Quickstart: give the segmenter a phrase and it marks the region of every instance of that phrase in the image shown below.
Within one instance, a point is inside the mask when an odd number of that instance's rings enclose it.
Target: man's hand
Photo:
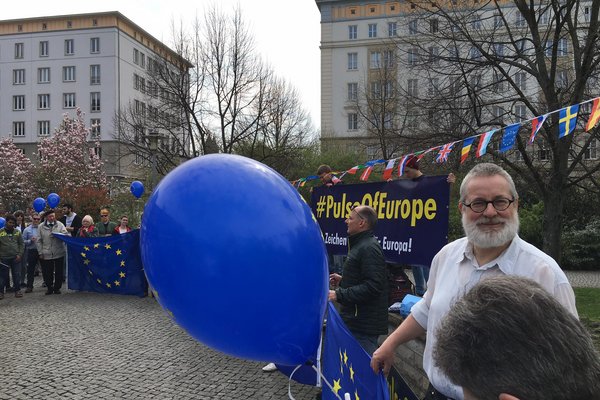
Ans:
[[[455,183],[456,181],[456,177],[452,172],[450,173],[449,174],[447,178],[447,182],[451,184]]]
[[[21,256],[19,255],[17,255],[15,259],[16,262],[19,262],[21,260]]]
[[[342,276],[336,273],[332,273],[334,274],[330,274],[329,278],[329,282],[332,287],[337,287],[339,284],[342,278]]]
[[[335,291],[333,290],[329,290],[328,299],[330,301],[335,301],[337,300],[337,296]]]
[[[394,348],[389,348],[384,344],[376,350],[373,354],[370,366],[377,375],[382,369],[384,374],[386,376],[387,376],[394,362]]]

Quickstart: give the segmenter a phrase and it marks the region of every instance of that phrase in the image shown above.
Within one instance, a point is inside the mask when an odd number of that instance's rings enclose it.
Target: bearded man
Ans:
[[[577,317],[574,293],[564,273],[552,258],[535,247],[519,238],[518,196],[513,180],[505,170],[495,164],[486,163],[476,165],[465,177],[460,188],[460,199],[458,207],[462,215],[462,223],[466,236],[447,245],[439,251],[432,261],[428,289],[423,298],[412,308],[411,313],[374,353],[371,366],[376,373],[382,369],[387,374],[394,361],[395,348],[426,333],[427,337],[423,359],[423,366],[430,382],[425,400],[465,399],[463,388],[453,384],[433,361],[433,350],[436,344],[436,333],[443,336],[444,332],[436,332],[441,322],[452,306],[480,281],[489,277],[501,275],[518,275],[536,281],[568,311]]]

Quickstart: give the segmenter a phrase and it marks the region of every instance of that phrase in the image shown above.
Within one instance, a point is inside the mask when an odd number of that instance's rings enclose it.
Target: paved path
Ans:
[[[63,294],[46,296],[37,279],[34,292],[16,300],[11,292],[0,303],[0,399],[217,399],[287,399],[288,378],[279,373],[265,373],[260,370],[265,363],[237,359],[209,349],[193,339],[167,317],[161,308],[153,299],[130,296],[105,295],[63,290]],[[313,399],[317,388],[292,383],[292,393],[297,400]],[[229,322],[235,325],[235,315]]]

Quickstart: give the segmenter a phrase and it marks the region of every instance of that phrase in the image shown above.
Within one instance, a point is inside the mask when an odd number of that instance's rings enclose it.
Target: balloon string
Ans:
[[[325,382],[334,395],[338,400],[342,400],[340,396],[336,393],[333,391],[333,387],[332,386],[322,373],[319,368],[312,364],[312,368],[316,371],[318,377],[324,382]],[[298,364],[294,369],[290,375],[288,382],[288,396],[290,400],[295,400],[291,392],[291,384],[292,378],[294,374],[299,368],[303,366],[303,364]]]

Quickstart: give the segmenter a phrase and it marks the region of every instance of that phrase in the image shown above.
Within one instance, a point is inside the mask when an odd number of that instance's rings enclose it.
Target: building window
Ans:
[[[91,92],[90,95],[90,108],[91,112],[99,112],[101,111],[100,100],[100,92]]]
[[[65,51],[65,55],[73,55],[74,53],[74,39],[66,39],[64,42]]]
[[[24,84],[25,84],[25,69],[16,69],[14,70],[13,71],[13,84],[17,85]]]
[[[25,110],[25,96],[23,95],[17,95],[13,96],[13,110],[16,111],[21,111]]]
[[[92,85],[96,85],[100,84],[101,80],[100,79],[100,65],[91,65],[90,68],[90,84]]]
[[[470,77],[470,85],[472,89],[472,90],[477,91],[481,90],[483,86],[483,78],[481,74],[475,74]]]
[[[525,105],[516,105],[515,108],[514,112],[516,117],[517,122],[525,121],[526,120],[527,110]]]
[[[389,22],[388,25],[388,35],[389,37],[393,37],[397,36],[397,23],[395,22]]]
[[[38,83],[50,83],[50,69],[49,67],[46,67],[42,68],[38,68]]]
[[[103,158],[102,157],[102,148],[99,146],[95,146],[93,149],[93,154],[99,159]]]
[[[497,106],[493,106],[492,108],[492,112],[493,122],[497,123],[498,124],[502,124],[503,122],[505,112],[504,111],[502,107]]]
[[[477,47],[473,46],[472,46],[469,51],[470,59],[475,60],[480,60],[482,56],[481,52],[480,51]]]
[[[37,128],[38,134],[38,136],[49,136],[50,132],[50,121],[46,120],[47,121],[38,121],[37,124],[38,130]]]
[[[500,43],[496,43],[493,45],[494,55],[501,58],[504,57],[504,44]]]
[[[544,10],[540,10],[541,13],[539,19],[539,25],[548,25],[550,21],[550,19],[552,12],[550,8],[545,8]]]
[[[556,87],[559,88],[563,88],[563,89],[567,88],[569,84],[568,73],[566,70],[561,70],[557,72],[556,83]]]
[[[348,70],[357,70],[358,68],[358,53],[348,53],[348,66],[347,64]]]
[[[475,30],[480,30],[481,28],[481,18],[479,15],[475,14],[471,19],[471,28]]]
[[[418,21],[415,19],[411,20],[410,20],[408,25],[409,35],[416,35],[418,32],[417,27],[418,29]]]
[[[588,147],[584,153],[583,158],[586,160],[595,160],[598,158],[597,154],[598,140],[596,139],[592,139]]]
[[[49,55],[49,42],[47,41],[40,41],[39,44],[39,56],[42,57],[48,57]]]
[[[68,29],[72,28],[72,21],[68,20],[70,21],[67,21],[67,27]]]
[[[590,6],[585,6],[584,9],[584,21],[588,23],[590,22],[591,11]]]
[[[22,59],[24,56],[24,43],[15,43],[15,59]]]
[[[25,122],[23,121],[15,121],[17,122],[13,122],[13,130],[12,132],[13,136],[17,137],[21,137],[25,136]]]
[[[371,38],[376,38],[377,36],[377,24],[368,24],[368,37]]]
[[[526,90],[526,73],[522,72],[518,72],[520,73],[516,73],[514,77],[516,87],[520,90]]]
[[[392,98],[394,94],[394,82],[390,81],[385,81],[384,84],[383,89],[384,87],[384,97],[387,98]]]
[[[139,63],[139,50],[137,49],[133,49],[133,60],[134,64],[138,65]]]
[[[352,25],[348,26],[348,38],[351,40],[357,39],[357,25]]]
[[[348,83],[348,99],[349,101],[353,101],[357,100],[358,96],[358,83],[354,82],[352,83]]]
[[[133,85],[133,86],[135,90],[139,90],[140,82],[140,76],[136,74],[134,74]]]
[[[543,161],[547,161],[551,159],[551,152],[547,145],[540,145],[540,149],[538,151],[539,160]]]
[[[348,116],[348,130],[357,130],[358,128],[358,114],[356,113],[349,113]]]
[[[381,83],[378,81],[373,81],[375,82],[371,82],[370,87],[371,85],[371,97],[376,99],[380,99],[381,97]]]
[[[75,99],[75,93],[64,93],[63,96],[63,108],[75,108],[76,104]]]
[[[383,52],[384,61],[384,65],[386,68],[390,68],[393,67],[394,64],[395,54],[393,50],[387,50]]]
[[[439,65],[439,47],[433,46],[434,47],[429,47],[428,51],[429,55],[429,62],[434,65]]]
[[[522,28],[526,27],[527,23],[525,18],[523,14],[517,10],[515,23],[516,27],[521,28]]]
[[[146,66],[146,58],[145,54],[140,52],[140,66],[141,68],[145,68]]]
[[[92,21],[92,25],[94,26],[98,26],[98,22],[97,19],[93,19]]]
[[[429,20],[430,29],[430,33],[438,33],[439,31],[439,20],[436,18],[434,18]]]
[[[418,95],[418,79],[408,79],[407,84],[407,92],[410,97],[417,97]]]
[[[42,30],[47,30],[47,23],[42,23]]]
[[[38,109],[50,109],[50,94],[39,94],[38,97]]]
[[[95,54],[100,52],[100,38],[96,37],[92,37],[94,38],[90,38],[90,53]]]
[[[381,52],[372,52],[370,55],[370,68],[373,69],[377,69],[381,67]]]
[[[75,66],[65,66],[67,67],[63,67],[63,81],[66,82],[71,82],[75,81]]]
[[[496,93],[502,93],[505,89],[505,83],[503,75],[499,73],[496,71],[494,71],[493,76],[492,87],[492,91]]]
[[[101,135],[101,120],[97,118],[94,118],[90,120],[90,129],[91,137],[95,139],[99,139]]]
[[[494,27],[495,29],[502,28],[503,24],[503,20],[502,15],[498,14],[494,14],[493,19]]]
[[[563,39],[559,39],[557,47],[557,56],[559,57],[563,57],[568,55],[568,43],[566,38],[561,38]]]
[[[432,79],[429,79],[428,96],[434,96],[438,94],[439,92],[439,78],[430,78]]]
[[[410,48],[408,51],[408,64],[412,66],[416,65],[418,61],[418,48]]]

